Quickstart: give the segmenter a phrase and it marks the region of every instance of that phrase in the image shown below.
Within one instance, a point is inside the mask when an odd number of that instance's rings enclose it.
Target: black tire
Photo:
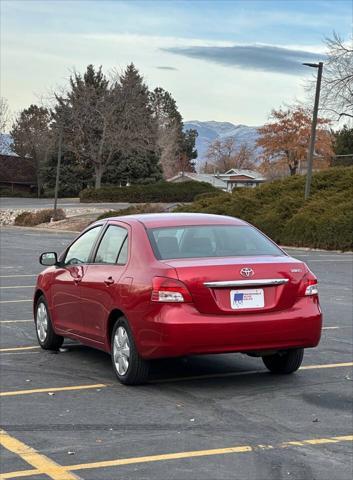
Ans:
[[[120,317],[115,324],[112,331],[111,340],[111,355],[113,368],[117,377],[122,384],[129,385],[136,385],[145,383],[148,379],[149,369],[149,362],[143,359],[138,353],[130,327],[126,318],[124,317]],[[129,352],[128,358],[126,352],[127,352],[124,341],[127,337]],[[119,368],[121,369],[127,368],[126,372],[120,371],[119,373]],[[118,354],[117,349],[121,352],[125,351],[125,354]],[[119,365],[119,359],[123,362]],[[121,360],[123,356],[126,359]],[[126,333],[126,337],[124,336],[124,332]],[[123,364],[127,360],[127,364]]]
[[[263,356],[262,359],[265,365],[272,373],[281,374],[290,374],[298,370],[301,365],[303,359],[304,351],[303,347],[302,348],[294,349],[268,356]]]
[[[36,333],[39,345],[46,350],[58,350],[62,346],[64,339],[63,337],[56,334],[53,328],[48,307],[45,297],[43,295],[38,298],[35,309],[35,321]],[[40,328],[39,325],[41,312],[45,311],[46,317],[46,331]]]

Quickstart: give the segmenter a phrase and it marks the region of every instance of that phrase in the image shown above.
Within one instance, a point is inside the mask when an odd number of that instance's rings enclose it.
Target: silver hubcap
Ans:
[[[118,374],[122,376],[125,375],[129,367],[130,355],[130,345],[128,335],[124,327],[119,326],[115,333],[113,345],[113,357],[114,361]]]
[[[48,315],[46,307],[44,303],[40,303],[37,309],[36,320],[36,326],[39,340],[43,343],[46,340],[48,327]]]

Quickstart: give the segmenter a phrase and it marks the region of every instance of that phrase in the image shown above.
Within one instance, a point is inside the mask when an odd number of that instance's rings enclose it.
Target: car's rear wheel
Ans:
[[[120,382],[127,385],[135,385],[144,383],[148,380],[149,366],[149,362],[143,359],[139,354],[136,348],[132,333],[128,323],[125,317],[121,317],[115,324],[113,328],[111,340],[111,353],[113,368]]]
[[[63,344],[64,338],[56,334],[53,328],[50,316],[48,307],[44,296],[40,296],[36,304],[35,313],[35,322],[37,338],[40,345],[43,349],[54,350],[58,350],[61,346]]]
[[[297,348],[299,349],[294,349],[283,352],[275,353],[277,354],[262,357],[263,361],[265,365],[272,373],[283,374],[290,374],[298,370],[302,362],[304,353],[304,348]]]

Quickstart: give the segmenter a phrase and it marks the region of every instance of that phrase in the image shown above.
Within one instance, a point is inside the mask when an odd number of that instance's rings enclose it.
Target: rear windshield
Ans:
[[[149,229],[148,233],[153,250],[157,259],[195,258],[237,256],[247,256],[268,255],[283,256],[284,254],[279,248],[253,227],[249,226],[213,225],[205,226],[184,226]]]

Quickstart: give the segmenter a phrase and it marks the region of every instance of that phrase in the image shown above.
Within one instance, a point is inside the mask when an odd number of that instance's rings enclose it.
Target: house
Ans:
[[[22,191],[28,193],[35,191],[37,185],[35,164],[32,158],[18,156],[11,148],[11,139],[9,135],[4,134],[0,134],[0,189],[4,189],[12,191]]]
[[[238,187],[255,187],[261,183],[265,182],[266,180],[262,175],[255,171],[247,170],[230,169],[230,170],[222,174],[218,173],[213,174],[209,174],[186,172],[180,172],[172,178],[167,179],[167,181],[175,183],[190,181],[206,182],[215,187],[229,192]]]
[[[231,191],[235,188],[242,187],[248,187],[253,188],[266,181],[266,178],[259,173],[255,171],[251,170],[239,169],[231,169],[226,172],[222,174],[217,174],[218,178],[219,178],[227,183],[227,191]]]
[[[176,183],[191,181],[204,182],[208,183],[217,188],[224,190],[226,190],[227,186],[226,182],[218,178],[212,174],[205,174],[189,172],[179,172],[178,174],[166,180],[169,182]]]

